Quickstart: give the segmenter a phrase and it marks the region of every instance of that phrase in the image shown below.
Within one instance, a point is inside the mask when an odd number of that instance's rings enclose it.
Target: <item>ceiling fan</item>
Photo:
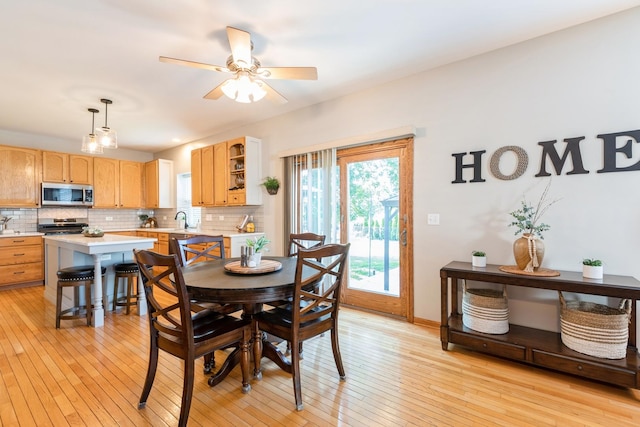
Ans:
[[[231,50],[231,54],[226,61],[226,67],[162,56],[158,57],[161,62],[170,63],[226,73],[235,75],[208,92],[203,98],[215,100],[219,99],[223,94],[237,101],[246,103],[255,102],[265,97],[275,102],[286,103],[287,99],[262,80],[271,79],[317,80],[317,69],[313,67],[262,67],[260,62],[251,54],[253,47],[251,40],[250,33],[233,27],[227,26],[227,36]]]

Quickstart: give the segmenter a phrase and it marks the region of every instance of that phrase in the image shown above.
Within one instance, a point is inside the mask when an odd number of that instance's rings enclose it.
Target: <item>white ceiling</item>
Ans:
[[[568,27],[640,5],[640,0],[343,0],[20,0],[0,0],[0,129],[77,141],[91,130],[91,115],[86,108],[97,108],[96,126],[104,124],[104,107],[99,98],[114,100],[108,111],[108,125],[118,132],[120,147],[153,152],[261,120]],[[265,66],[316,66],[319,77],[317,81],[268,80],[270,85],[290,100],[284,106],[264,100],[254,104],[240,104],[223,97],[216,101],[202,99],[207,92],[227,78],[227,74],[159,62],[160,55],[224,66],[230,52],[225,27],[232,26],[251,32],[255,56]]]

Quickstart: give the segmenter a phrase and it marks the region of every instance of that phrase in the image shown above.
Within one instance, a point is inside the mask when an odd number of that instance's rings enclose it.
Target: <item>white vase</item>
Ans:
[[[258,252],[251,255],[249,257],[248,261],[247,266],[253,268],[258,267],[260,266],[262,253]]]
[[[583,265],[583,276],[584,278],[595,279],[602,279],[603,277],[603,266],[595,266]]]
[[[486,267],[486,256],[472,256],[472,266],[475,267]]]

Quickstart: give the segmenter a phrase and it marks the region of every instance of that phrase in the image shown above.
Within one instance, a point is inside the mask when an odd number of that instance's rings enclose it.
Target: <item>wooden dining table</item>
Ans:
[[[241,304],[243,308],[242,316],[253,320],[253,315],[262,311],[264,304],[293,297],[295,286],[296,257],[265,257],[264,260],[271,260],[279,262],[282,266],[280,270],[264,273],[254,273],[247,271],[241,274],[230,272],[224,266],[240,259],[230,258],[197,263],[183,267],[182,272],[189,296],[194,300],[198,301],[225,304]],[[265,357],[275,362],[279,367],[287,372],[291,372],[291,364],[277,348],[262,335],[258,328],[257,322],[254,322],[252,343],[254,360]],[[228,374],[240,361],[240,349],[235,349],[227,358],[219,370],[209,380],[209,385],[214,386],[224,379]],[[254,368],[254,378],[262,379],[262,372]]]

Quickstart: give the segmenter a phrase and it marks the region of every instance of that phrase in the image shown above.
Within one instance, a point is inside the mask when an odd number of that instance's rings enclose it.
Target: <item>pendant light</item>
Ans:
[[[108,127],[107,120],[107,111],[108,105],[112,104],[112,101],[108,99],[101,99],[101,102],[105,104],[105,126],[96,129],[96,132],[98,140],[102,146],[102,147],[106,148],[117,149],[117,136],[116,132]]]
[[[93,108],[89,108],[88,111],[92,113],[92,123],[91,130],[89,135],[84,135],[82,145],[81,151],[88,153],[95,154],[103,154],[103,148],[101,144],[99,144],[95,134],[94,133],[95,124],[94,121],[95,117],[95,113],[99,113],[99,110]]]

